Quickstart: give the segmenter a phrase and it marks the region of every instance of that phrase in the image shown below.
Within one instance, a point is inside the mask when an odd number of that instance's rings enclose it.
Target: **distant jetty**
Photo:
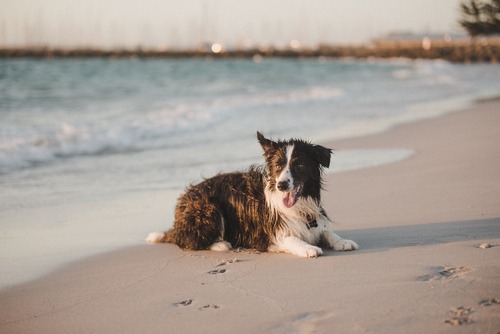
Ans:
[[[42,47],[14,48],[0,48],[0,58],[21,58],[44,59],[71,58],[137,58],[141,59],[158,58],[174,59],[179,58],[245,59],[280,58],[352,58],[356,59],[377,58],[439,59],[446,60],[455,63],[497,63],[500,58],[500,38],[479,39],[463,41],[434,41],[430,40],[408,41],[380,40],[367,45],[354,46],[320,45],[314,48],[259,48],[227,50],[217,49],[215,53],[212,48],[189,50],[148,49],[144,48],[128,49],[112,49],[78,48],[71,49]]]

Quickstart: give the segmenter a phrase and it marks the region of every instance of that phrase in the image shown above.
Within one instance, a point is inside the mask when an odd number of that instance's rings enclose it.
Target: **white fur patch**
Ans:
[[[317,244],[323,231],[328,227],[329,220],[320,213],[321,209],[319,203],[310,198],[301,197],[293,207],[288,208],[283,204],[280,192],[271,192],[266,188],[265,192],[267,203],[271,210],[275,212],[276,215],[279,215],[286,225],[282,230],[276,232],[275,238],[276,240],[284,238],[288,236],[294,236],[310,244]],[[317,220],[318,227],[308,229],[306,215],[313,217]]]
[[[217,242],[211,245],[210,248],[211,251],[226,252],[232,249],[232,245],[229,242],[225,241],[220,241],[222,242]]]
[[[318,243],[329,222],[320,212],[320,204],[310,198],[299,198],[298,202],[291,208],[286,208],[281,201],[281,196],[279,192],[271,192],[266,189],[266,199],[271,210],[281,217],[285,225],[281,230],[277,231],[272,241],[273,246],[269,247],[271,251],[285,252],[297,255],[303,257],[316,257],[323,254],[322,250],[318,247],[314,246]],[[315,218],[319,227],[308,228],[307,214]]]
[[[288,145],[286,148],[286,158],[287,160],[286,165],[282,172],[280,174],[276,179],[276,184],[283,181],[287,181],[288,183],[288,187],[287,191],[292,191],[294,188],[294,182],[290,167],[290,163],[291,161],[294,148],[294,145]]]
[[[327,243],[330,248],[339,251],[348,251],[358,249],[358,245],[353,241],[343,239],[329,229],[329,224],[331,223],[327,217],[321,214],[321,204],[312,199],[301,197],[293,207],[287,208],[282,204],[280,192],[271,192],[266,188],[265,193],[267,202],[271,210],[281,217],[286,225],[280,230],[276,231],[269,251],[284,252],[303,257],[316,257],[322,255],[323,252],[317,245],[322,237]],[[307,215],[316,218],[317,227],[308,228]]]
[[[152,232],[151,234],[150,232],[146,239],[147,242],[150,243],[157,243],[161,242],[161,241],[165,234],[162,232]]]

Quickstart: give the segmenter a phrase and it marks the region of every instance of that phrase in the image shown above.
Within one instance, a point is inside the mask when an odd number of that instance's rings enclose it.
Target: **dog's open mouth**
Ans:
[[[283,203],[287,208],[291,208],[298,200],[301,194],[302,187],[298,187],[293,190],[288,192],[283,192]]]

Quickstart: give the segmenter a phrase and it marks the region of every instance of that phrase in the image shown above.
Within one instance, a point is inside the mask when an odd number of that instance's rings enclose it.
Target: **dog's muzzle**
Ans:
[[[283,203],[287,208],[291,208],[297,202],[300,197],[302,191],[302,187],[301,186],[297,187],[290,191],[283,191],[278,184],[278,189],[283,193],[283,197],[282,199]]]

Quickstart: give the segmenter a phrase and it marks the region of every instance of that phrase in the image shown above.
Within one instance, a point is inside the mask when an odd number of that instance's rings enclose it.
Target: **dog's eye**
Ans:
[[[277,172],[281,172],[283,169],[283,167],[279,165],[277,167],[276,165],[276,170]]]

